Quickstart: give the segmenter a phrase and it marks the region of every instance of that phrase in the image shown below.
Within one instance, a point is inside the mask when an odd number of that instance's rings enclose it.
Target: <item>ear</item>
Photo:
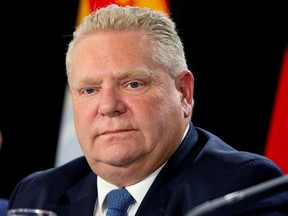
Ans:
[[[194,89],[194,77],[192,73],[188,70],[184,70],[176,79],[176,85],[178,90],[180,94],[183,112],[184,113],[184,117],[190,117],[192,113],[193,103],[194,103],[193,99]]]

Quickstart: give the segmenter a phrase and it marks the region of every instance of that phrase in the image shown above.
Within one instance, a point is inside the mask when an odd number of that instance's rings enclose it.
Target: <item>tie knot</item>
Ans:
[[[127,211],[129,207],[134,201],[134,199],[130,193],[124,188],[119,188],[121,189],[117,189],[110,191],[107,195],[107,206],[108,204],[107,216],[125,216],[127,215]]]

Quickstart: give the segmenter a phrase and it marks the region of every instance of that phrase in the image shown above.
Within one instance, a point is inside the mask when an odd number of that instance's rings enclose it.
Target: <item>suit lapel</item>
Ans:
[[[93,216],[94,209],[97,197],[97,176],[92,172],[91,172],[82,180],[76,185],[69,190],[60,200],[60,205],[48,205],[48,207],[47,208],[61,215],[77,216],[82,215],[89,216]]]
[[[195,147],[198,137],[197,131],[190,122],[190,128],[186,136],[178,148],[160,172],[151,186],[144,198],[136,214],[136,215],[143,215],[149,211],[147,215],[167,215],[166,211],[175,184],[180,183],[177,181],[177,177],[187,166],[187,164],[194,160],[198,156],[199,150],[191,151]],[[171,179],[168,183],[167,179]],[[180,164],[182,164],[180,169]]]

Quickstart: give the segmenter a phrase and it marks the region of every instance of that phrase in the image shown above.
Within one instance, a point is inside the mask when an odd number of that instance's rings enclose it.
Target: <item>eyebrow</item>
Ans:
[[[152,80],[155,76],[152,70],[147,67],[148,66],[145,66],[141,67],[137,67],[130,70],[121,71],[116,74],[116,78],[119,79],[119,78],[122,79],[132,77],[132,78],[136,76],[148,77]],[[101,82],[101,76],[100,75],[97,75],[93,76],[88,76],[81,78],[82,79],[75,82],[74,80],[73,84],[77,84],[75,85],[77,86],[84,84],[87,85],[92,84],[90,85],[100,84]],[[99,77],[100,79],[97,78]],[[96,81],[99,80],[100,80],[100,81]],[[96,76],[96,80],[95,78]]]
[[[150,77],[154,77],[153,71],[148,68],[149,67],[143,66],[145,67],[140,67],[132,69],[127,71],[123,71],[118,74],[117,76],[121,78],[122,77],[131,77],[139,75],[149,76]]]

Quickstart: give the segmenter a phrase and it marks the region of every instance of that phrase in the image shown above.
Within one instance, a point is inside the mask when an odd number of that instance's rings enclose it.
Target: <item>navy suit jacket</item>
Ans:
[[[282,171],[270,160],[262,156],[251,153],[237,151],[228,145],[216,136],[200,128],[194,127],[191,122],[190,128],[182,143],[158,175],[145,196],[135,216],[179,216],[183,215],[196,206],[205,202],[265,181],[283,175]],[[25,207],[52,210],[59,216],[93,216],[94,207],[97,197],[97,176],[91,170],[83,156],[64,165],[44,171],[37,172],[28,176],[18,183],[11,196],[8,208],[16,208]],[[210,215],[288,215],[288,186],[284,184],[278,187],[229,206],[216,210]]]

